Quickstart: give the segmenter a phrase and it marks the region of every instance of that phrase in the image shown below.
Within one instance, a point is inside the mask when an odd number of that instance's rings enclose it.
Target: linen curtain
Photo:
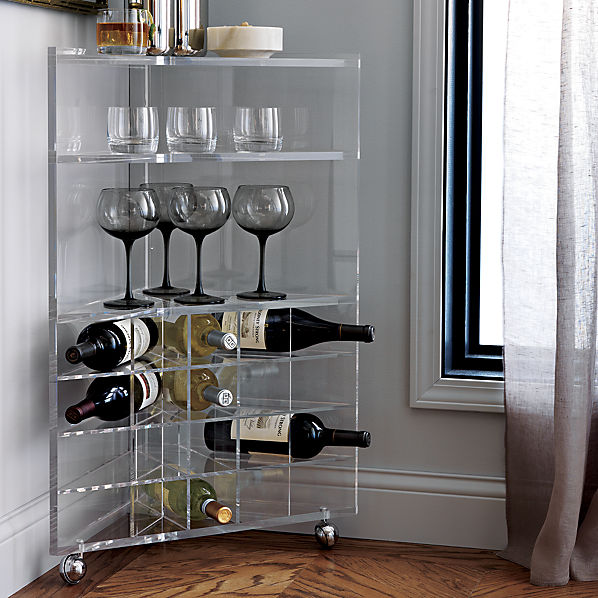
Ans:
[[[598,580],[598,386],[596,360],[597,327],[598,155],[598,0],[512,0],[510,4],[506,75],[503,263],[504,267],[506,448],[508,546],[501,556],[530,568],[530,582],[539,585],[565,585],[570,577],[577,580]]]

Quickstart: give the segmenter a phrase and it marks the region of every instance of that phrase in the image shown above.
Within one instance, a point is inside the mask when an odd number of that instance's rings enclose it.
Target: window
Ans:
[[[500,258],[502,211],[502,102],[504,87],[504,56],[506,37],[506,0],[495,0],[484,4],[483,0],[448,0],[446,19],[445,145],[444,234],[444,283],[443,374],[448,377],[463,378],[481,378],[502,377],[502,276]]]
[[[503,393],[501,348],[502,340],[501,273],[500,254],[502,198],[502,109],[486,99],[489,95],[502,97],[502,92],[491,87],[504,85],[504,58],[507,0],[493,0],[484,7],[481,0],[414,0],[413,160],[412,193],[411,367],[410,401],[411,407],[503,412]],[[487,20],[492,35],[482,35],[483,23]],[[465,104],[460,96],[458,104],[451,93],[465,94]],[[497,164],[495,169],[484,168],[489,163]],[[490,51],[484,51],[488,44],[494,44]],[[459,37],[453,37],[458,26]]]

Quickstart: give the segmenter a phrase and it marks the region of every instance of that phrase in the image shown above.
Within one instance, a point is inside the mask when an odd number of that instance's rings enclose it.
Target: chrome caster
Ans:
[[[337,542],[339,538],[339,532],[337,526],[330,522],[324,519],[315,526],[314,534],[317,541],[323,548],[329,549],[333,547]]]
[[[62,558],[59,567],[59,571],[62,578],[68,585],[77,585],[85,575],[87,568],[82,556],[78,554],[70,554]]]

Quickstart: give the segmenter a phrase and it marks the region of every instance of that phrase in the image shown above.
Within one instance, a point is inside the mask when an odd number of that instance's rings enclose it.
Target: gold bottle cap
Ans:
[[[212,518],[221,524],[226,524],[230,522],[232,518],[232,512],[230,508],[221,504],[216,501],[212,501],[206,505],[205,510],[206,515]]]

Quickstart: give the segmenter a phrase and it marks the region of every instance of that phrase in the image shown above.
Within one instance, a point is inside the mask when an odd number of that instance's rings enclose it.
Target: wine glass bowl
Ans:
[[[151,307],[154,302],[134,298],[131,289],[131,251],[134,241],[148,234],[157,227],[159,220],[157,193],[152,189],[114,188],[101,189],[96,210],[97,221],[101,228],[110,235],[122,241],[125,247],[127,278],[125,296],[121,299],[105,301],[104,306],[113,309],[127,310]]]
[[[170,237],[176,226],[172,223],[168,212],[169,204],[173,194],[174,189],[178,187],[188,189],[192,189],[193,185],[189,183],[174,183],[163,182],[159,183],[141,183],[140,189],[153,189],[158,199],[159,220],[157,228],[162,234],[164,250],[163,280],[161,286],[144,289],[143,293],[150,296],[170,298],[182,295],[190,292],[188,289],[172,286],[170,282],[169,257]]]
[[[266,242],[269,236],[281,231],[288,226],[292,219],[295,211],[293,198],[289,186],[267,185],[241,185],[237,190],[234,197],[232,210],[235,221],[246,231],[257,236],[260,247],[260,265],[258,285],[257,290],[237,294],[238,298],[253,300],[278,300],[286,298],[286,293],[267,291],[265,283],[265,250]]]
[[[224,303],[225,299],[204,293],[202,284],[201,267],[201,250],[204,238],[209,234],[215,232],[225,224],[231,214],[231,202],[227,189],[223,187],[195,186],[191,188],[176,188],[173,192],[169,207],[169,215],[174,226],[194,237],[196,245],[197,260],[196,267],[196,287],[193,293],[175,298],[176,302],[185,305],[212,304]]]

